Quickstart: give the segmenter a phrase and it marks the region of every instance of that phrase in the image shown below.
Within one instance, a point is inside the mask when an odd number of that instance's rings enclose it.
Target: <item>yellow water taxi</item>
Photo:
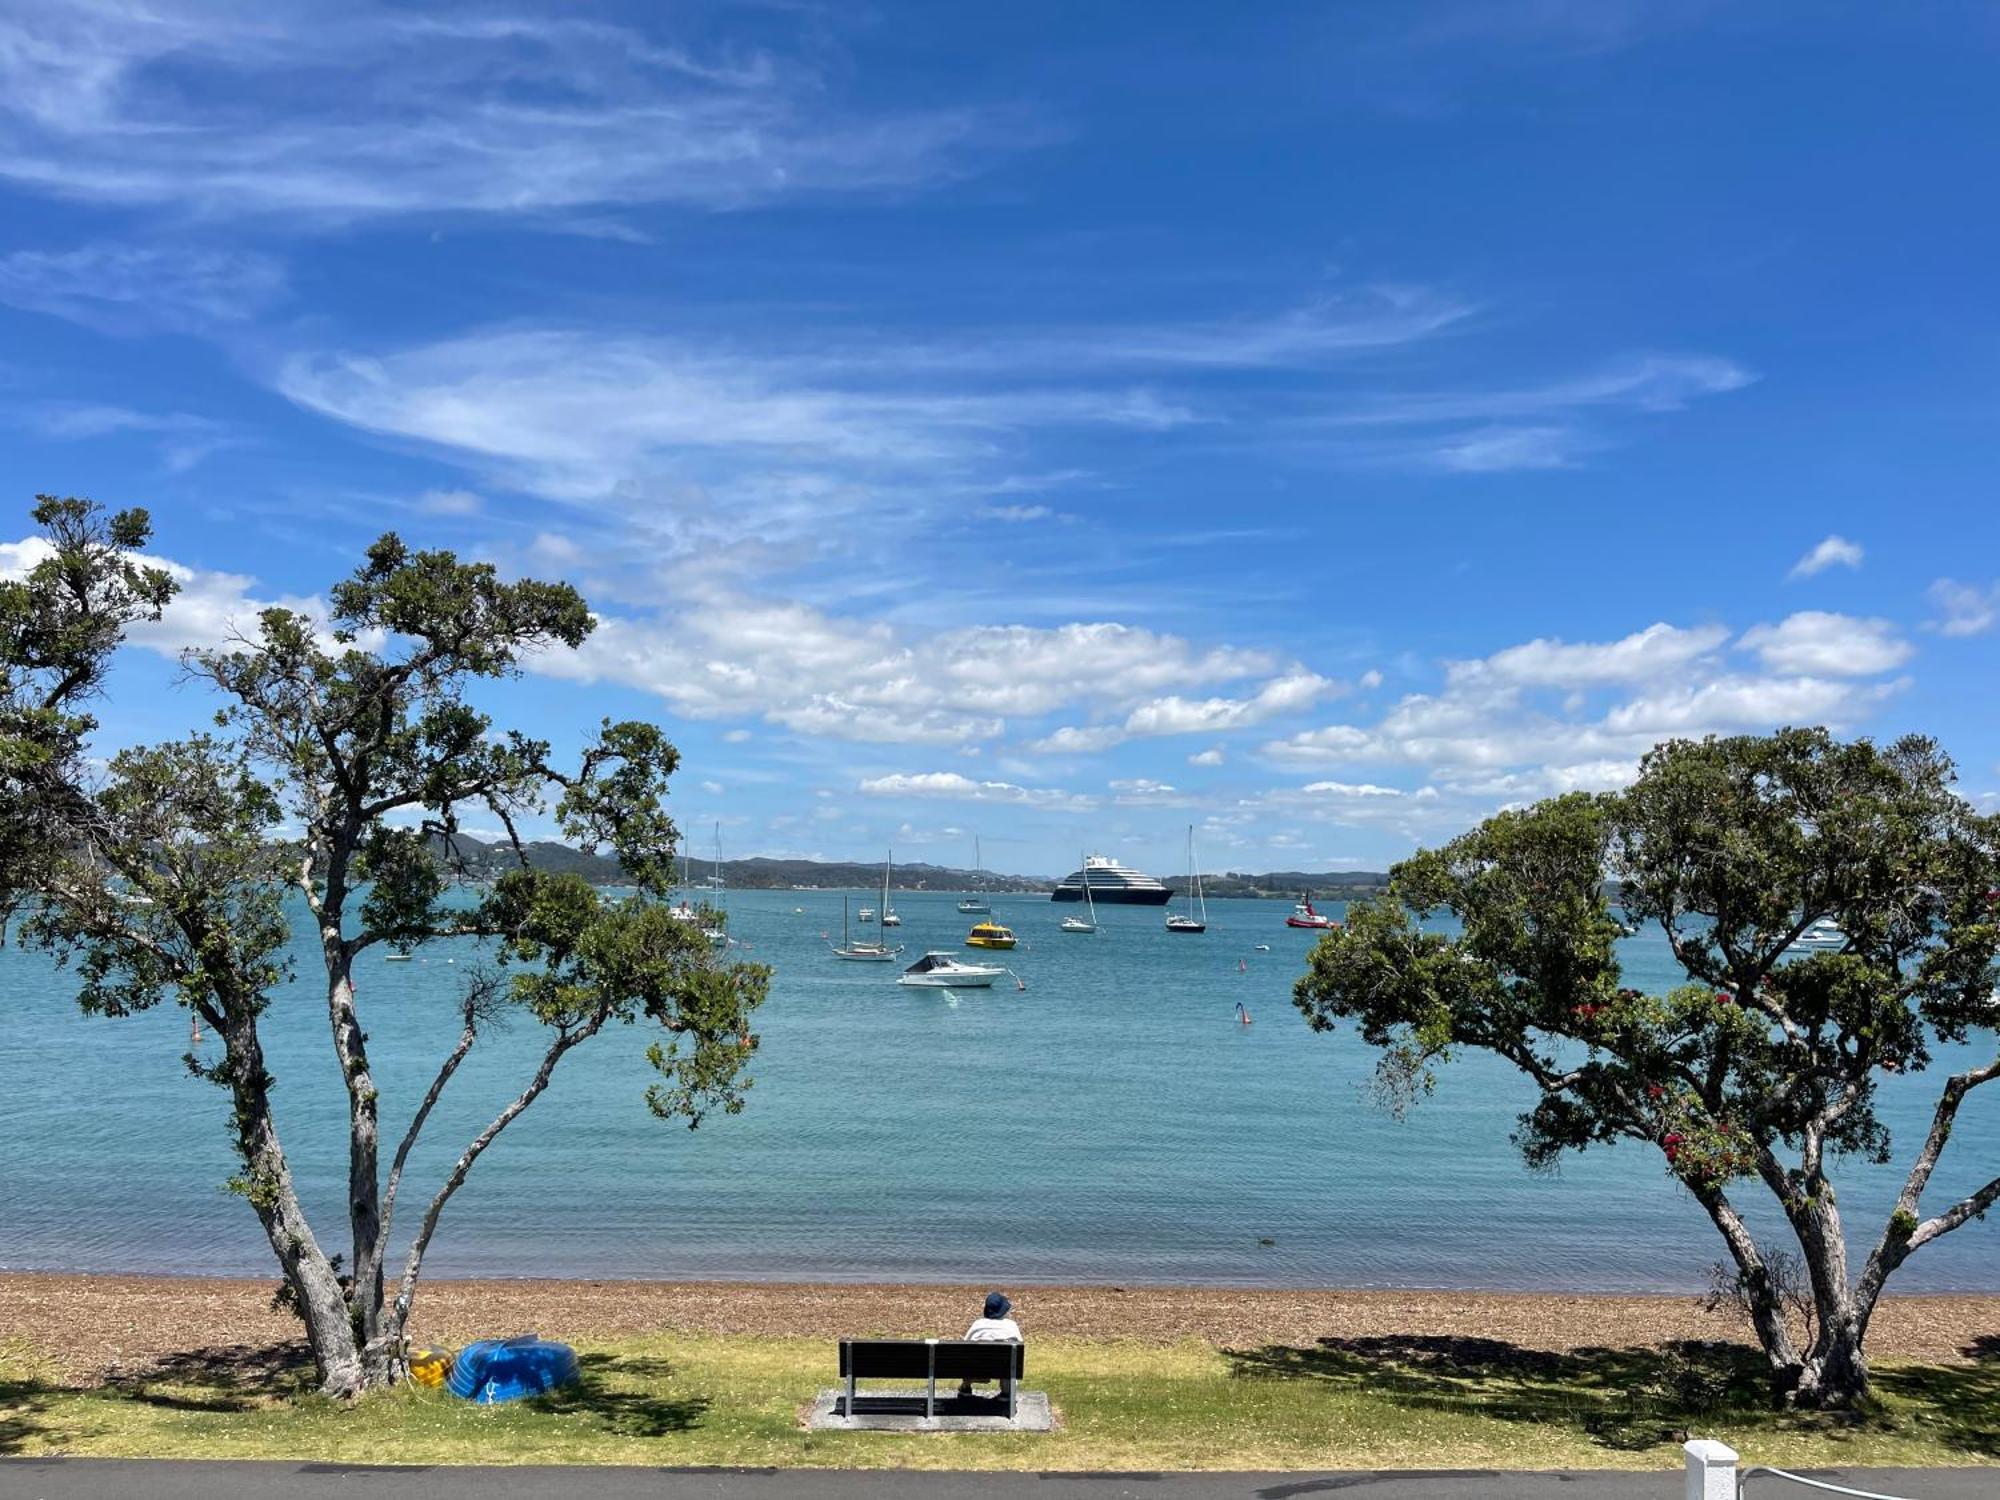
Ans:
[[[987,920],[972,927],[965,941],[965,946],[992,949],[1013,949],[1017,943],[1017,938],[1007,927]]]

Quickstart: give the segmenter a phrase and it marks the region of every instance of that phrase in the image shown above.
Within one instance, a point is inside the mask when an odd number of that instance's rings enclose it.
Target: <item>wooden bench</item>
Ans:
[[[842,1340],[839,1346],[840,1374],[846,1386],[845,1416],[853,1417],[857,1409],[857,1384],[861,1379],[923,1380],[926,1386],[923,1416],[935,1417],[937,1381],[1000,1381],[1009,1421],[1017,1416],[1017,1386],[1025,1371],[1025,1345],[1012,1342],[923,1339],[919,1340]]]

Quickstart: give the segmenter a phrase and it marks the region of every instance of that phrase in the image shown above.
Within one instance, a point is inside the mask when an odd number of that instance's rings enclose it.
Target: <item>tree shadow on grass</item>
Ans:
[[[55,1393],[37,1380],[0,1378],[0,1457],[24,1452],[29,1439],[48,1437],[51,1430],[41,1418],[53,1401]]]
[[[529,1400],[525,1403],[532,1410],[559,1415],[578,1415],[594,1420],[606,1433],[629,1437],[659,1437],[696,1428],[711,1402],[702,1395],[668,1396],[658,1392],[676,1373],[669,1360],[649,1357],[621,1357],[600,1353],[579,1355],[580,1382]]]
[[[1976,1338],[1961,1351],[1972,1363],[1958,1366],[1906,1366],[1875,1370],[1875,1383],[1880,1390],[1927,1404],[1936,1415],[1931,1423],[1940,1442],[1956,1450],[1987,1459],[2000,1458],[2000,1336],[1986,1335]]]
[[[1396,1335],[1322,1339],[1312,1346],[1268,1345],[1256,1349],[1225,1351],[1234,1376],[1311,1381],[1404,1406],[1570,1429],[1607,1448],[1635,1451],[1686,1438],[1688,1427],[1723,1411],[1768,1413],[1766,1368],[1757,1352],[1737,1344],[1684,1341],[1654,1347],[1586,1348],[1563,1352],[1532,1350],[1501,1340],[1454,1336]]]
[[[137,1369],[117,1372],[104,1382],[106,1391],[146,1405],[185,1412],[232,1413],[245,1411],[272,1399],[294,1397],[312,1388],[312,1367],[309,1349],[300,1341],[280,1343],[219,1345],[165,1355]]]

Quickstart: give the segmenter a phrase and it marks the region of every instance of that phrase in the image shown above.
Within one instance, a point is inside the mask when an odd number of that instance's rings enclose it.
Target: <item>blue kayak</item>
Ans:
[[[577,1355],[571,1346],[530,1335],[506,1340],[480,1340],[469,1345],[456,1356],[447,1385],[454,1395],[480,1403],[502,1402],[540,1394],[578,1382],[580,1377]]]

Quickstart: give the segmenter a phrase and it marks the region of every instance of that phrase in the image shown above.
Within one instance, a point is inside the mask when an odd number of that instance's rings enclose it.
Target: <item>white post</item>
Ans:
[[[1725,1444],[1711,1440],[1693,1440],[1684,1444],[1685,1474],[1685,1500],[1737,1500],[1737,1453]]]

